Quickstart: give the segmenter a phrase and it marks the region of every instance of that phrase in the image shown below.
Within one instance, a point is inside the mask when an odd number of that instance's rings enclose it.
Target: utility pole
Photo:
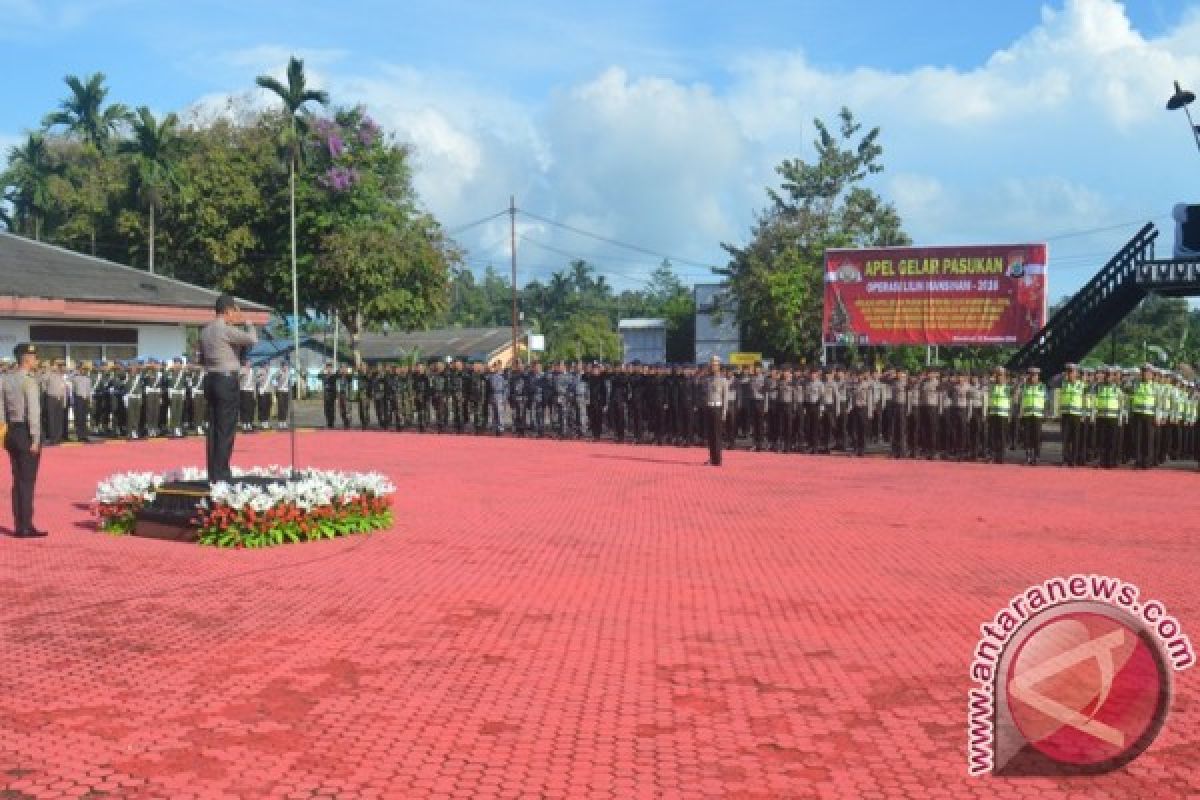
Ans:
[[[509,210],[510,222],[511,285],[512,345],[513,359],[514,363],[519,362],[519,349],[517,287],[517,261],[515,224],[516,216],[515,195],[510,195],[510,206]]]

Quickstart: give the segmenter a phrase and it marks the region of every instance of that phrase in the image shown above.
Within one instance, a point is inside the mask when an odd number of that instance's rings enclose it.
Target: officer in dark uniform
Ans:
[[[434,363],[433,369],[428,378],[428,389],[429,399],[433,414],[433,421],[439,434],[444,433],[449,426],[449,399],[448,395],[449,385],[445,362],[440,360]]]
[[[144,386],[144,405],[146,434],[149,439],[159,435],[160,415],[164,391],[164,381],[163,374],[156,361],[149,361],[143,376]]]
[[[525,385],[526,395],[526,402],[531,418],[530,427],[539,439],[544,435],[546,403],[549,393],[549,388],[547,379],[540,362],[534,362],[532,372],[528,373]]]
[[[110,372],[98,363],[95,370],[91,401],[92,406],[91,427],[91,434],[102,434],[107,432],[111,425],[111,414],[108,391],[108,382],[110,378]]]
[[[629,391],[629,385],[627,367],[623,364],[610,367],[606,378],[607,388],[605,400],[607,415],[607,424],[612,433],[615,442],[623,444],[626,431],[626,420]]]
[[[609,383],[598,364],[594,363],[588,373],[584,378],[587,388],[588,403],[587,408],[588,430],[593,440],[599,440],[603,434],[604,412],[609,403]]]
[[[345,366],[339,373],[335,382],[337,410],[344,428],[348,429],[350,425],[349,403],[353,394],[356,399],[354,372],[350,366]]]
[[[473,433],[482,434],[486,428],[486,407],[485,403],[486,381],[482,363],[475,362],[468,365],[464,373],[465,414]]]
[[[643,434],[646,404],[647,382],[647,376],[641,362],[634,360],[629,375],[629,397],[628,408],[630,420],[631,438],[634,444],[641,443]]]
[[[527,404],[530,393],[528,386],[530,376],[519,362],[512,365],[507,383],[508,401],[510,406],[512,418],[512,428],[517,436],[524,437],[527,430],[529,417]]]
[[[375,410],[376,417],[381,429],[386,430],[392,427],[391,406],[389,392],[389,372],[387,368],[382,366],[377,366],[371,375],[370,384],[370,392]]]
[[[336,423],[336,409],[338,376],[331,363],[327,363],[322,370],[321,379],[323,402],[323,410],[327,428],[334,428]]]
[[[455,433],[460,434],[464,433],[465,419],[465,376],[462,362],[455,360],[446,373],[447,428],[452,427]]]
[[[426,370],[425,365],[418,363],[414,368],[414,373],[412,377],[413,394],[416,422],[419,431],[423,433],[431,423],[430,411],[431,405],[431,392],[430,377]]]
[[[143,410],[145,391],[143,370],[140,366],[130,370],[125,387],[124,395],[129,439],[136,439],[141,438],[143,421]]]
[[[503,432],[504,422],[503,409],[507,402],[508,389],[506,376],[500,368],[499,362],[495,362],[491,365],[485,380],[486,386],[487,418],[494,431],[495,435],[499,436]]]
[[[370,417],[373,394],[372,389],[373,375],[364,363],[358,369],[354,378],[354,390],[361,430],[367,430],[370,424]]]
[[[14,356],[18,363],[16,369],[0,377],[0,422],[5,423],[4,447],[8,453],[12,470],[12,499],[14,526],[14,535],[19,538],[32,538],[46,536],[46,531],[36,529],[33,524],[34,494],[42,444],[40,389],[32,373],[37,369],[38,359],[35,346],[28,343],[20,343],[14,349]]]
[[[177,360],[172,362],[165,374],[164,381],[164,387],[167,411],[167,417],[166,432],[169,437],[178,438],[183,436],[184,424],[183,420],[187,389],[186,383],[187,378],[181,364]]]

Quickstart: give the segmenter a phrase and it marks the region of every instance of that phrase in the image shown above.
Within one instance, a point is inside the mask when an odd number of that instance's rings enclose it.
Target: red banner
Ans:
[[[828,344],[892,345],[1024,345],[1045,323],[1047,247],[1043,244],[944,247],[907,247],[825,251],[824,342]]]

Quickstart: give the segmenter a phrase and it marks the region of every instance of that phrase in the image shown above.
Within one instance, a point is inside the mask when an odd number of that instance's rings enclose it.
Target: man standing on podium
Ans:
[[[204,392],[208,407],[208,427],[206,433],[208,478],[210,482],[232,480],[230,464],[239,414],[239,373],[243,353],[258,341],[252,326],[246,323],[234,297],[223,293],[215,303],[216,319],[203,328],[200,339],[202,365],[207,370]]]

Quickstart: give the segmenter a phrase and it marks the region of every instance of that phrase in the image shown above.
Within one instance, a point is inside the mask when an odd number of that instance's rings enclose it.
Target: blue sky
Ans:
[[[1051,240],[1051,295],[1074,290],[1142,221],[1166,218],[1174,201],[1193,200],[1200,166],[1182,120],[1162,110],[1173,79],[1200,86],[1200,2],[1089,0],[984,2],[763,0],[749,5],[720,2],[369,2],[289,3],[267,0],[186,4],[132,0],[0,0],[0,41],[11,69],[0,108],[0,144],[11,144],[63,95],[62,75],[105,71],[117,101],[164,110],[190,111],[197,123],[221,111],[230,97],[247,105],[265,101],[251,90],[256,73],[280,70],[289,52],[305,56],[312,79],[344,104],[366,103],[392,132],[416,146],[418,187],[427,205],[451,228],[504,207],[511,191],[523,207],[586,229],[704,264],[721,260],[720,241],[743,242],[780,158],[811,156],[812,120],[848,104],[865,124],[882,126],[886,170],[873,184],[897,206],[918,243]],[[522,228],[521,260],[532,274],[557,268],[563,251],[591,258],[618,283],[639,281],[653,266],[653,259],[529,221]],[[463,234],[472,265],[505,264],[506,229],[500,221]],[[681,263],[686,279],[701,280],[706,271]]]

